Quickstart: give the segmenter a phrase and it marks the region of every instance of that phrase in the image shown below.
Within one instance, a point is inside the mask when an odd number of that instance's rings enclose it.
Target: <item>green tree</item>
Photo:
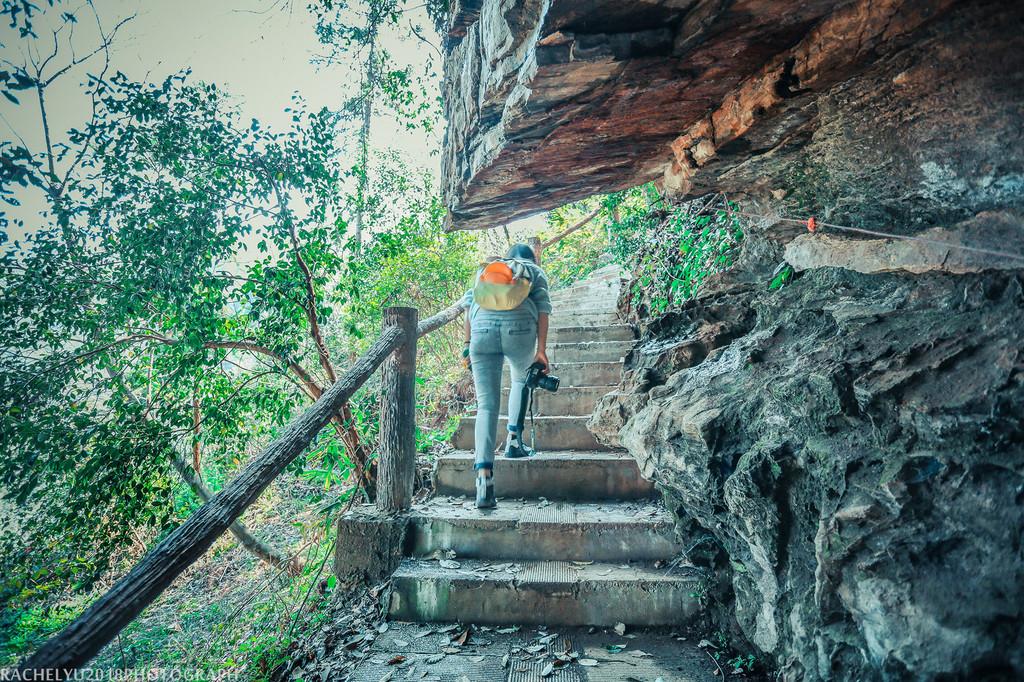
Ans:
[[[359,89],[342,107],[340,113],[350,121],[359,123],[354,133],[357,162],[353,169],[357,180],[356,193],[351,203],[352,241],[357,251],[361,248],[372,174],[372,130],[374,117],[384,113],[410,127],[429,131],[435,126],[438,110],[428,93],[427,84],[433,76],[435,54],[440,57],[440,50],[424,36],[424,29],[417,26],[409,16],[415,9],[424,8],[436,24],[440,22],[448,6],[447,0],[430,0],[426,3],[413,3],[406,0],[366,0],[359,2],[340,0],[318,0],[309,5],[317,18],[317,32],[320,41],[329,51],[320,58],[327,63],[343,62],[354,65]],[[385,47],[385,39],[404,40],[413,37],[431,47],[424,61],[418,65],[398,63]]]
[[[642,231],[649,218],[653,207],[661,199],[652,183],[608,195],[600,195],[560,207],[549,213],[547,226],[539,235],[543,261],[553,288],[563,288],[585,277],[599,266],[599,260],[603,254],[610,254],[619,262],[625,263],[631,248],[628,243],[636,233]]]
[[[42,596],[71,581],[86,584],[106,567],[106,557],[140,524],[166,528],[172,523],[170,467],[190,478],[181,456],[191,451],[192,485],[204,465],[232,472],[247,444],[268,439],[302,401],[314,399],[337,375],[320,324],[331,311],[322,298],[323,289],[345,263],[330,247],[346,230],[337,216],[348,171],[340,164],[334,142],[336,116],[326,111],[310,112],[297,102],[291,129],[275,134],[254,121],[244,124],[226,97],[213,85],[189,84],[184,74],[155,85],[137,84],[122,74],[91,75],[84,92],[93,102],[92,119],[57,144],[48,137],[42,153],[19,147],[11,155],[26,160],[21,188],[40,188],[49,209],[40,228],[9,246],[0,260],[0,415],[0,458],[5,498],[18,506],[0,531],[5,598]],[[351,434],[340,414],[336,426],[341,438]],[[62,175],[49,170],[68,158],[72,163]],[[259,253],[243,261],[246,249]]]
[[[351,349],[358,352],[381,325],[381,309],[393,305],[408,305],[418,308],[423,315],[446,308],[464,295],[480,259],[478,235],[464,232],[445,233],[442,228],[446,211],[435,181],[428,173],[407,168],[397,152],[380,156],[374,184],[368,189],[366,206],[368,222],[381,228],[372,233],[359,258],[354,259],[345,281],[348,289],[338,322],[345,327],[353,338]],[[464,372],[461,366],[461,326],[451,325],[421,339],[417,372],[421,379],[421,419],[428,419],[444,390]]]

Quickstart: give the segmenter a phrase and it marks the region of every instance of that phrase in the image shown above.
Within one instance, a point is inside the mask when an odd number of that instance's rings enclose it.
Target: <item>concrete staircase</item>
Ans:
[[[537,454],[532,458],[509,460],[497,456],[494,473],[498,507],[493,510],[476,510],[474,501],[473,440],[475,417],[464,418],[453,438],[454,452],[438,460],[434,474],[436,496],[425,504],[415,505],[406,542],[406,558],[394,575],[390,618],[403,621],[439,621],[488,624],[609,625],[670,625],[688,620],[699,608],[692,579],[667,573],[667,564],[681,552],[670,516],[630,456],[597,443],[585,425],[599,397],[618,384],[622,358],[633,342],[632,330],[616,316],[616,301],[621,283],[620,268],[611,265],[571,288],[554,293],[548,347],[553,373],[562,379],[558,393],[535,392]],[[498,426],[499,446],[504,446],[505,419]],[[508,372],[506,364],[504,410],[507,399]]]

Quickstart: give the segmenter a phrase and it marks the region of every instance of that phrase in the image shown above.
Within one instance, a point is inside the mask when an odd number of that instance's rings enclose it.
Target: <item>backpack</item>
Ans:
[[[504,311],[516,308],[528,297],[532,286],[530,270],[523,262],[515,259],[501,259],[481,266],[476,272],[473,282],[473,301],[482,308],[489,310]]]

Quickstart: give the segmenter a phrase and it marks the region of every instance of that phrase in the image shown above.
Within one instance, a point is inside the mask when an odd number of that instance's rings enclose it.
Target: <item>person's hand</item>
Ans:
[[[471,370],[471,363],[469,355],[469,347],[467,344],[462,351],[462,365],[466,370]]]
[[[544,365],[544,367],[541,371],[545,374],[550,374],[550,366],[545,350],[538,350],[534,358],[533,363],[540,363]]]

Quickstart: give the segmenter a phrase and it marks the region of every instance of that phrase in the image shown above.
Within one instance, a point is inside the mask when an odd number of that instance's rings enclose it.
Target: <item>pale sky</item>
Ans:
[[[304,0],[96,0],[95,6],[105,30],[109,32],[120,19],[138,14],[118,31],[110,69],[123,71],[132,79],[157,82],[185,68],[192,68],[191,80],[217,84],[238,99],[244,119],[255,118],[271,129],[284,130],[292,120],[283,110],[292,105],[292,94],[298,91],[312,109],[338,109],[353,92],[355,74],[346,66],[317,66],[312,59],[325,51],[314,34],[315,19]],[[88,73],[102,67],[99,55],[71,71],[47,91],[51,133],[57,141],[69,127],[81,126],[88,116],[89,105],[80,88]],[[377,149],[399,148],[407,162],[439,172],[440,155],[430,153],[440,148],[444,124],[431,133],[406,130],[387,116],[374,118],[372,134]],[[0,99],[0,137],[15,141],[20,136],[34,152],[43,148],[38,106],[31,91],[23,91],[19,107]],[[59,12],[82,8],[73,38],[79,55],[98,43],[95,20],[81,0],[58,3],[35,22],[43,51],[53,48],[47,21],[59,26]],[[409,36],[400,41],[396,35],[412,33],[403,25],[403,30],[385,38],[385,46],[399,63],[422,65],[435,48]],[[3,58],[17,64],[24,59],[23,44],[6,31],[3,35]],[[435,46],[440,44],[430,20],[421,8],[407,16]],[[16,215],[25,219],[29,230],[41,205],[28,202]],[[542,224],[543,216],[515,223],[532,231]],[[63,46],[57,62],[67,63],[69,54]],[[431,94],[438,93],[439,78],[430,80]],[[16,227],[8,232],[12,240],[22,236]]]
[[[317,66],[312,57],[325,51],[314,34],[315,18],[306,8],[306,0],[96,0],[95,5],[107,33],[122,19],[137,13],[116,35],[110,74],[119,69],[133,79],[159,83],[169,75],[191,67],[191,80],[217,84],[238,100],[244,120],[255,117],[268,128],[286,130],[292,117],[283,110],[292,105],[292,94],[299,92],[313,111],[323,107],[339,109],[351,93],[355,74],[345,66]],[[88,74],[103,67],[100,55],[70,71],[47,90],[51,135],[58,142],[69,128],[83,125],[89,115],[89,102],[80,88]],[[386,117],[375,117],[372,132],[376,148],[393,147],[401,149],[407,161],[439,172],[439,155],[429,153],[440,146],[443,130],[408,132]],[[0,137],[10,140],[22,139],[33,152],[43,149],[39,109],[33,91],[21,91],[19,106],[0,99]],[[434,49],[414,38],[400,42],[392,36],[385,45],[398,61],[423,65],[426,52]],[[86,8],[78,14],[74,40],[79,57],[99,43],[95,19]],[[43,51],[52,49],[50,24],[60,26],[59,13],[84,6],[79,2],[61,2],[34,23]],[[24,43],[7,32],[3,36],[3,59],[16,63],[25,60]],[[437,44],[431,23],[421,9],[410,17]],[[62,33],[61,52],[53,65],[69,62],[69,53]],[[19,215],[29,223],[33,210],[28,202]],[[432,80],[433,92],[437,93],[437,79]]]

